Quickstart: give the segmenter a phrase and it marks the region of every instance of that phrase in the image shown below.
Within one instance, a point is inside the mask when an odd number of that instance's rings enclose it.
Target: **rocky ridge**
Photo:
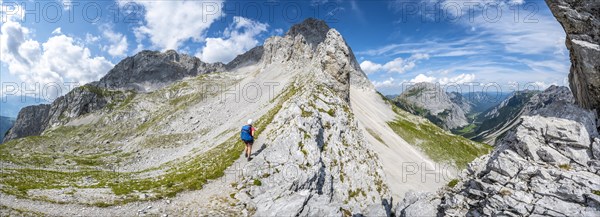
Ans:
[[[514,92],[497,105],[483,112],[476,119],[477,126],[472,133],[468,136],[476,140],[484,141],[489,144],[495,144],[496,137],[498,137],[517,124],[520,116],[523,115],[529,114],[533,108],[544,105],[538,100],[531,100],[534,98],[538,97],[539,91],[527,91],[518,91]],[[564,94],[572,96],[567,87],[558,88],[561,90],[554,91],[555,85],[553,87],[544,92],[544,97],[548,97],[560,94]]]
[[[556,18],[563,27],[566,33],[566,45],[570,52],[571,66],[569,77],[570,87],[575,97],[575,101],[584,108],[595,109],[600,113],[600,82],[600,50],[600,1],[551,0],[545,1]]]
[[[74,89],[65,95],[58,98],[50,104],[44,104],[25,107],[21,110],[13,126],[6,134],[3,141],[4,142],[23,137],[40,135],[47,128],[64,124],[70,120],[99,110],[107,106],[111,106],[129,100],[135,96],[135,92],[129,91],[116,91],[100,89],[94,86],[88,84]]]
[[[374,152],[369,147],[363,133],[358,130],[357,121],[350,111],[349,90],[352,81],[368,82],[364,73],[360,70],[352,52],[338,32],[328,27],[323,20],[308,19],[302,23],[293,26],[284,37],[272,37],[265,41],[261,67],[283,64],[286,68],[281,70],[297,72],[299,77],[289,87],[295,94],[285,103],[269,128],[272,132],[267,136],[264,153],[252,160],[253,165],[273,165],[281,169],[263,171],[246,180],[251,181],[263,177],[261,185],[241,189],[240,198],[256,207],[256,215],[261,216],[294,215],[309,216],[338,215],[346,213],[361,213],[367,215],[385,215],[391,208],[389,191],[384,182],[385,176]],[[293,174],[281,172],[290,166],[298,168]],[[358,163],[352,161],[359,158],[363,159]],[[371,87],[363,83],[365,88]],[[289,183],[290,178],[296,179]]]
[[[121,90],[134,90],[138,92],[148,92],[156,90],[181,79],[198,75],[225,70],[225,65],[222,63],[216,63],[212,64],[203,62],[198,58],[184,54],[180,54],[173,50],[169,50],[165,52],[151,51],[145,50],[131,57],[127,57],[121,61],[102,78],[97,82],[92,82],[91,85],[106,89]]]

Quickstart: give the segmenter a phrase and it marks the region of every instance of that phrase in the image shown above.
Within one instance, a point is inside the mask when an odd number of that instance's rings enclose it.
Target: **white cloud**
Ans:
[[[121,57],[126,55],[127,54],[128,44],[127,38],[124,34],[116,32],[113,31],[111,27],[107,26],[104,26],[100,28],[100,32],[101,31],[103,36],[109,43],[108,45],[102,46],[102,50],[106,51],[113,57]]]
[[[206,44],[197,55],[202,61],[211,63],[214,62],[221,62],[225,63],[234,59],[237,55],[241,54],[254,47],[259,43],[256,38],[262,33],[267,31],[268,24],[241,17],[236,16],[233,23],[223,31],[223,38],[206,38]]]
[[[373,86],[374,84],[375,88],[381,89],[379,88],[385,88],[394,87],[398,85],[394,82],[395,80],[394,78],[390,77],[389,78],[383,81],[373,81]]]
[[[380,64],[374,63],[370,61],[366,60],[360,63],[360,65],[361,69],[367,74],[371,74],[378,71],[382,69],[382,65]]]
[[[51,34],[59,34],[57,35],[62,34],[62,32],[60,27],[56,28],[55,30],[53,30]]]
[[[452,42],[439,43],[429,41],[421,43],[395,44],[378,49],[360,52],[358,54],[366,54],[387,53],[391,55],[401,52],[415,53],[422,49],[432,49],[429,53],[433,55],[447,53],[442,56],[469,55],[474,55],[474,53],[464,51],[476,51],[480,53],[494,49],[501,52],[507,52],[521,54],[565,54],[566,48],[564,44],[565,38],[564,31],[551,13],[543,11],[538,7],[546,7],[544,2],[539,2],[540,5],[521,6],[526,2],[522,0],[421,0],[421,3],[417,3],[421,12],[431,14],[431,10],[426,12],[425,8],[434,8],[441,13],[450,13],[460,18],[456,23],[470,29],[475,35],[464,40]],[[398,0],[390,4],[393,8],[400,11],[406,7],[406,1]],[[496,8],[502,14],[497,18],[494,14]],[[443,16],[441,21],[450,21],[449,20]],[[494,5],[489,8],[485,5]],[[457,11],[457,6],[462,9]]]
[[[343,1],[341,0],[311,0],[311,1],[310,5],[314,7],[319,7],[317,6],[323,5],[328,3],[333,4],[339,4]]]
[[[93,35],[89,33],[86,33],[85,40],[85,41],[87,44],[91,44],[96,42],[100,40],[100,37],[98,36]]]
[[[429,58],[429,55],[424,53],[417,53],[410,56],[409,58],[405,59],[399,57],[392,60],[382,65],[367,60],[363,61],[360,65],[364,72],[368,74],[373,73],[377,71],[383,70],[389,73],[392,72],[399,73],[403,73],[412,69],[416,66],[416,63],[420,60]]]
[[[384,64],[383,67],[386,71],[391,72],[403,73],[407,70],[413,69],[415,65],[414,62],[405,61],[405,60],[399,57],[400,58],[397,58]]]
[[[0,1],[0,12],[1,22],[4,23],[11,21],[21,21],[23,20],[25,15],[25,11],[18,2],[6,2],[6,3],[1,0]]]
[[[275,35],[283,35],[284,31],[283,29],[279,28],[278,28],[274,30]]]
[[[431,39],[421,42],[417,42],[398,44],[391,44],[378,48],[355,52],[358,54],[356,55],[379,56],[395,56],[401,54],[406,54],[425,53],[432,57],[457,56],[468,56],[480,54],[490,50],[489,44],[486,44],[478,34],[477,36],[468,36],[459,40],[451,40],[443,39],[441,40]]]
[[[141,37],[147,36],[153,45],[161,49],[178,49],[186,40],[200,41],[204,38],[204,34],[214,21],[224,15],[221,11],[222,0],[206,0],[202,1],[198,0],[164,1],[128,0],[119,0],[119,5],[124,6],[128,3],[133,2],[143,6],[145,10],[144,19],[144,25],[134,28],[136,36]]]
[[[549,84],[541,81],[538,81],[531,83],[531,88],[537,90],[542,90],[542,91],[548,88],[548,87],[552,85],[556,85],[558,84],[554,82]]]
[[[432,83],[436,81],[437,79],[434,77],[427,76],[423,74],[419,74],[414,78],[409,81],[413,83],[427,82]]]
[[[438,79],[438,82],[443,85],[448,84],[461,84],[471,82],[475,80],[475,75],[473,74],[461,74],[454,77],[445,77]]]
[[[452,77],[445,77],[437,78],[433,76],[429,76],[422,74],[417,75],[417,76],[409,81],[412,83],[426,82],[433,83],[438,83],[442,85],[453,84],[460,84],[472,82],[476,79],[474,74],[463,74],[465,73]]]
[[[114,66],[114,65],[103,57],[92,57],[90,50],[82,45],[78,44],[76,39],[62,34],[56,34],[43,43],[31,39],[29,35],[30,31],[19,23],[13,21],[2,24],[0,38],[2,57],[1,61],[7,65],[9,73],[18,76],[21,81],[29,85],[40,83],[40,85],[47,85],[53,83],[64,86],[64,82],[69,82],[86,83],[98,79]]]

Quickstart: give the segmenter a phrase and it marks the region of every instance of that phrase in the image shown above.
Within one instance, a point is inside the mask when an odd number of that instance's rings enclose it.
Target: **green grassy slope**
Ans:
[[[395,120],[387,123],[395,132],[409,143],[419,148],[433,160],[440,163],[451,163],[461,169],[466,168],[466,165],[479,156],[489,153],[493,147],[486,144],[475,142],[460,136],[455,135],[440,128],[428,120],[414,115],[399,108],[392,102],[382,96],[389,106],[396,112],[397,116]]]
[[[228,139],[203,153],[178,159],[143,171],[133,172],[117,172],[112,169],[137,153],[117,151],[122,144],[117,142],[143,136],[147,138],[141,142],[140,146],[146,148],[150,147],[157,148],[168,146],[178,143],[191,141],[191,134],[186,136],[154,133],[161,122],[172,114],[195,104],[203,97],[194,91],[178,95],[163,103],[165,94],[177,92],[186,92],[186,88],[204,82],[211,82],[208,78],[200,78],[176,83],[168,87],[155,92],[144,94],[137,94],[134,99],[104,110],[98,123],[76,126],[62,126],[50,129],[40,135],[13,140],[0,146],[0,161],[20,166],[15,168],[4,168],[0,174],[0,191],[20,197],[58,203],[47,198],[31,197],[27,191],[35,189],[61,189],[69,187],[82,188],[109,188],[119,198],[114,201],[86,204],[93,206],[108,206],[143,200],[150,200],[171,197],[182,191],[200,189],[209,180],[223,176],[225,169],[232,165],[239,157],[243,146],[239,139],[238,131],[227,130],[221,133]],[[158,108],[148,112],[148,121],[120,121],[112,125],[100,123],[113,123],[102,120],[125,116],[131,110],[130,106],[135,106],[139,103],[146,103],[150,101],[161,101]],[[297,90],[290,86],[273,100],[274,106],[254,124],[260,130],[255,133],[261,137],[262,130],[271,122],[282,106]],[[153,171],[160,172],[160,176],[150,177],[143,175]],[[148,193],[148,197],[144,199],[139,198],[140,193]],[[94,180],[90,183],[82,183],[81,180]]]

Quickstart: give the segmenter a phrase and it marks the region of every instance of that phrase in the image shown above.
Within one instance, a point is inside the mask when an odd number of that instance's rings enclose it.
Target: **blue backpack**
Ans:
[[[253,141],[253,138],[251,134],[251,125],[246,125],[242,127],[240,135],[242,140],[245,141]]]

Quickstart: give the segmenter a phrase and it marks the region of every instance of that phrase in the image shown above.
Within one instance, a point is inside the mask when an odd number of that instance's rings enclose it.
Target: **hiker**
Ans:
[[[241,130],[241,138],[242,140],[245,144],[245,148],[244,153],[245,151],[245,156],[249,162],[250,158],[252,147],[254,140],[254,133],[256,129],[252,126],[252,119],[247,120],[247,125],[243,126]]]

